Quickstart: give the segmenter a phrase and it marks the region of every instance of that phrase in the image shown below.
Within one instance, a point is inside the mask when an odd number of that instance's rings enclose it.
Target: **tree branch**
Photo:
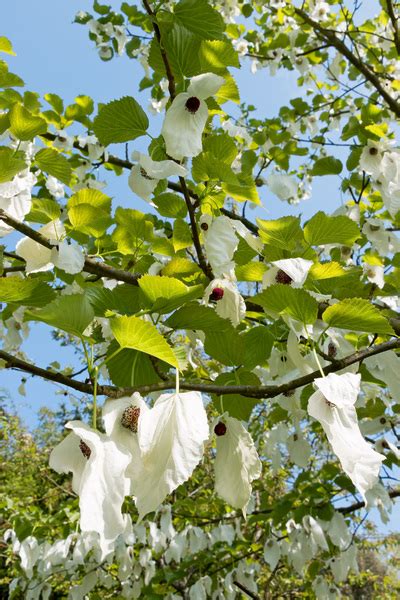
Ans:
[[[324,28],[321,24],[315,21],[303,10],[299,8],[294,8],[295,13],[305,22],[312,27],[316,34],[324,40],[330,43],[366,78],[386,102],[397,117],[400,117],[400,105],[387,91],[382,85],[376,73],[369,68],[366,63],[361,60],[347,47],[345,43],[336,36],[334,32]]]
[[[317,378],[321,376],[320,370],[311,373],[283,384],[265,386],[235,385],[222,386],[211,383],[185,382],[180,383],[181,389],[199,391],[204,393],[221,395],[230,394],[238,394],[248,397],[262,399],[272,398],[312,383]],[[0,350],[0,359],[5,360],[5,368],[18,369],[67,386],[87,394],[93,394],[93,384],[75,380],[60,373],[41,368],[15,357],[4,351]],[[400,347],[400,339],[393,339],[354,353],[323,368],[325,375],[339,371],[351,365],[362,361],[369,357]],[[121,388],[109,385],[99,385],[97,389],[98,395],[103,395],[115,398],[130,395],[136,391],[144,395],[149,394],[150,392],[166,390],[175,388],[175,380],[170,380],[153,384],[134,387]]]
[[[175,83],[174,78],[171,67],[169,63],[168,58],[162,43],[161,34],[159,27],[156,20],[156,15],[150,6],[149,2],[147,0],[143,0],[144,7],[149,15],[151,19],[156,38],[158,42],[160,49],[161,56],[164,64],[168,81],[169,93],[172,101],[175,97]]]
[[[398,55],[400,56],[400,39],[398,22],[398,18],[396,16],[392,0],[386,0],[387,11],[391,22],[393,27],[393,39],[396,49]]]
[[[365,502],[364,501],[360,501],[351,505],[337,508],[336,510],[342,514],[348,514],[364,507],[365,506]],[[388,494],[390,498],[395,498],[400,496],[400,489],[394,489],[396,490],[389,491]]]
[[[253,592],[237,580],[233,580],[234,585],[240,589],[242,591],[249,597],[255,600],[261,600],[260,596]]]
[[[141,276],[141,274],[132,273],[128,271],[121,270],[104,263],[102,263],[86,256],[83,269],[85,272],[120,281],[133,285],[138,285],[138,280]],[[16,230],[50,250],[58,246],[52,243],[38,232],[27,225],[15,219],[11,216],[7,214],[4,210],[0,209],[0,219],[5,222]],[[19,256],[18,260],[22,260]]]

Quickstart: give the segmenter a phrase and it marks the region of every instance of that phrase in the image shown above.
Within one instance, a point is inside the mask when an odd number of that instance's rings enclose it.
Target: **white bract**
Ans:
[[[297,193],[298,187],[297,183],[294,178],[286,174],[282,173],[272,173],[267,179],[267,184],[272,193],[277,196],[280,200],[285,201],[295,201],[297,197]]]
[[[134,151],[131,159],[138,162],[131,169],[128,181],[129,185],[133,192],[145,201],[150,202],[153,193],[159,181],[168,177],[179,176],[183,177],[187,175],[187,169],[171,160],[155,161],[150,158],[150,156]]]
[[[214,431],[216,438],[215,479],[215,490],[218,495],[232,506],[241,509],[245,517],[246,509],[250,499],[252,487],[251,482],[261,476],[262,465],[257,453],[252,437],[244,426],[241,421],[225,413],[215,422]]]
[[[52,450],[49,461],[50,467],[59,473],[73,472],[72,487],[75,493],[79,495],[80,517],[81,532],[97,532],[100,537],[100,544],[103,556],[107,555],[112,548],[115,540],[119,535],[129,532],[131,524],[129,516],[120,512],[125,497],[129,492],[129,481],[125,475],[130,459],[129,452],[101,433],[92,429],[80,421],[67,422],[66,427],[72,431],[65,439]]]
[[[135,488],[134,483],[137,479],[142,465],[141,455],[137,435],[139,420],[149,409],[140,394],[136,393],[129,397],[124,397],[117,399],[108,399],[103,406],[102,415],[105,431],[107,435],[119,445],[122,445],[130,454],[130,461],[124,476],[129,477],[131,484],[131,493],[135,495]]]
[[[51,270],[55,266],[70,274],[75,274],[81,272],[83,268],[85,259],[81,247],[74,242],[69,243],[63,239],[66,234],[64,226],[59,219],[47,223],[37,231],[52,244],[54,244],[54,248],[48,248],[28,237],[22,238],[16,245],[16,250],[19,256],[25,259],[26,263],[26,272],[27,274]]]
[[[354,406],[360,389],[360,382],[361,378],[359,374],[346,373],[341,376],[331,372],[327,377],[315,379],[315,383],[318,389],[309,399],[308,408],[309,414],[320,422],[336,455],[339,459],[343,469],[350,478],[355,486],[364,498],[367,491],[374,486],[377,480],[381,464],[385,457],[374,450],[365,440],[360,431]]]
[[[31,199],[31,191],[37,180],[36,176],[27,169],[14,177],[11,181],[0,184],[0,209],[4,210],[10,216],[19,221],[23,221],[25,216],[30,212],[32,204]],[[0,220],[0,238],[14,230],[11,226]]]
[[[246,310],[246,304],[239,291],[235,282],[229,279],[215,279],[205,288],[203,299],[206,304],[213,300],[216,304],[216,313],[223,318],[229,319],[236,328],[245,316]]]
[[[367,278],[369,282],[374,284],[381,289],[385,286],[384,275],[384,267],[380,265],[375,265],[364,263],[363,266],[363,273]]]
[[[218,277],[233,274],[235,265],[233,260],[233,256],[238,246],[239,240],[235,233],[231,220],[225,216],[220,216],[212,220],[208,215],[202,215],[201,224],[204,228],[207,224],[208,229],[203,229],[203,238],[206,255],[214,273]]]
[[[204,448],[204,442],[208,439],[209,431],[206,412],[203,404],[202,395],[198,392],[161,394],[152,409],[141,414],[138,424],[138,438],[143,464],[134,486],[137,506],[140,518],[158,508],[168,494],[189,479],[194,469],[202,459]]]
[[[281,283],[291,285],[291,287],[298,288],[302,287],[308,275],[309,270],[313,264],[313,261],[300,258],[292,258],[290,259],[283,259],[275,261],[272,261],[272,267],[264,274],[262,284],[264,288],[277,283]]]
[[[205,102],[207,98],[216,94],[225,81],[223,77],[212,73],[205,73],[192,78],[187,91],[179,94],[175,97],[166,113],[161,133],[165,141],[167,154],[173,158],[180,160],[185,157],[194,157],[202,152],[202,136],[208,117],[208,108]]]

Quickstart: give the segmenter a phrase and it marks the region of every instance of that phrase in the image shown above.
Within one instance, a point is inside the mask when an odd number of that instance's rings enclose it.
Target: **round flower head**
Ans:
[[[181,93],[176,96],[166,114],[161,132],[165,141],[167,154],[176,159],[180,160],[184,157],[194,157],[202,152],[202,134],[208,118],[208,107],[204,100],[217,93],[225,81],[223,77],[210,73],[205,73],[192,78],[191,82],[186,92]]]

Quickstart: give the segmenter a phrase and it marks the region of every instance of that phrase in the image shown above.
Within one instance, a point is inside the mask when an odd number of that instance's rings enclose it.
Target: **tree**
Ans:
[[[149,111],[128,95],[98,106],[86,95],[65,108],[59,95],[23,91],[24,82],[1,61],[0,230],[5,239],[0,294],[3,328],[2,366],[55,382],[85,398],[70,420],[63,410],[68,432],[60,431],[55,414],[43,412],[45,428],[32,437],[21,431],[17,418],[6,411],[2,455],[10,460],[3,481],[12,502],[3,502],[6,518],[4,561],[13,576],[2,579],[12,598],[67,597],[225,598],[336,597],[396,597],[399,588],[391,574],[396,564],[395,537],[374,544],[390,549],[384,565],[378,560],[365,519],[370,509],[377,506],[384,521],[400,491],[394,484],[400,456],[398,445],[400,319],[398,313],[400,154],[395,144],[395,123],[400,114],[398,77],[399,33],[396,5],[384,0],[376,17],[359,20],[359,3],[313,1],[305,2],[184,0],[158,3],[123,3],[118,14],[95,0],[92,13],[78,12],[76,22],[87,27],[103,61],[123,53],[142,63],[146,72],[138,88],[151,91],[151,110],[164,113],[163,126],[156,137],[150,134]],[[234,73],[250,61],[252,70],[295,72],[299,95],[282,105],[276,117],[256,118],[253,106],[242,103]],[[321,210],[308,220],[283,214],[279,219],[247,218],[247,206],[261,206],[263,197],[293,204],[309,196],[315,179],[334,176],[344,201],[332,216]],[[80,363],[75,374],[60,365],[36,365],[19,349],[32,321],[51,327],[60,343],[73,346]],[[136,208],[116,207],[93,173],[105,169],[117,177],[129,171],[128,182]],[[0,51],[12,55],[11,41],[0,37]],[[13,231],[21,234],[13,248],[4,237]],[[24,489],[33,502],[23,507]]]

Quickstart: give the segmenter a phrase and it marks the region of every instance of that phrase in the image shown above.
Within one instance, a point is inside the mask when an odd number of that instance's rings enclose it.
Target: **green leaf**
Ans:
[[[346,271],[344,269],[339,263],[332,261],[333,262],[321,263],[314,263],[311,267],[309,274],[309,278],[313,280],[322,280],[334,278],[342,277],[346,275]]]
[[[232,326],[228,320],[220,317],[213,308],[203,306],[199,304],[188,304],[175,312],[165,321],[165,325],[174,329],[199,330],[207,332],[208,331],[213,331],[218,332],[231,330]]]
[[[230,41],[224,40],[203,40],[200,46],[199,55],[201,67],[203,72],[225,73],[228,66],[240,68],[240,64],[238,54]]]
[[[241,103],[240,102],[240,98],[239,89],[235,80],[231,75],[228,75],[224,78],[226,79],[225,83],[221,86],[215,96],[216,101],[218,104],[222,104],[228,101],[231,101],[237,104]]]
[[[257,188],[252,177],[250,176],[245,177],[241,177],[239,185],[229,183],[229,182],[222,184],[222,189],[229,195],[236,200],[243,202],[244,201],[249,201],[260,206],[261,202],[258,193]]]
[[[134,387],[143,385],[147,385],[161,381],[155,371],[148,355],[138,351],[129,349],[124,349],[114,357],[107,361],[107,367],[111,380],[113,384],[122,387]],[[107,354],[109,356],[118,349],[118,345],[114,340],[109,346]]]
[[[120,99],[112,101],[101,108],[93,123],[93,129],[101,144],[106,146],[111,143],[130,141],[146,134],[149,123],[147,116],[141,107],[133,97],[126,96]]]
[[[231,416],[244,421],[248,420],[254,407],[260,402],[260,400],[243,396],[238,394],[222,394],[221,396],[213,395],[213,404],[220,413],[227,411]],[[260,379],[253,373],[242,368],[234,372],[221,373],[215,380],[213,384],[220,385],[245,385],[260,386]]]
[[[172,366],[178,368],[178,363],[176,358],[172,349],[154,325],[137,317],[131,316],[121,316],[110,320],[111,329],[117,341],[122,348],[130,348],[157,357]]]
[[[176,79],[182,80],[185,77],[191,77],[197,74],[201,71],[198,51],[199,51],[200,38],[176,23],[171,30],[163,32],[163,43],[168,56],[171,69]],[[159,43],[155,37],[150,46],[149,65],[158,73],[166,75],[165,66],[160,50]]]
[[[174,13],[180,23],[190,31],[204,39],[210,40],[223,38],[223,32],[225,28],[225,23],[218,11],[211,7],[207,0],[182,0],[174,7]]]
[[[356,331],[360,331],[381,334],[394,335],[394,332],[385,316],[367,300],[359,298],[347,298],[329,307],[325,310],[322,316],[323,320],[331,326],[334,327]]]
[[[101,237],[112,223],[110,215],[111,205],[111,198],[98,190],[86,188],[79,191],[69,198],[68,203],[68,213],[69,219],[74,229],[83,233],[97,237]]]
[[[185,303],[199,297],[203,291],[203,285],[198,285],[189,287],[177,279],[170,277],[145,275],[137,281],[145,299],[145,307],[149,308],[153,311],[161,314],[168,313]]]
[[[26,164],[24,160],[17,155],[15,153],[11,148],[5,147],[0,147],[0,183],[12,180],[14,176],[26,168]]]
[[[102,236],[110,225],[112,224],[112,220],[107,213],[88,204],[80,204],[69,209],[68,214],[70,222],[74,229],[83,233],[93,236],[97,238]]]
[[[192,246],[193,242],[192,237],[191,230],[188,224],[183,219],[177,218],[174,223],[173,232],[173,244],[175,252]]]
[[[30,212],[26,216],[26,221],[31,221],[37,223],[45,224],[58,218],[59,218],[61,213],[60,206],[54,199],[44,198],[33,198]]]
[[[31,320],[44,322],[51,326],[75,335],[80,336],[92,321],[94,317],[94,312],[88,298],[81,294],[61,296],[49,304],[38,310],[25,312],[25,320],[29,321]]]
[[[297,217],[288,216],[273,220],[269,220],[256,219],[259,227],[259,234],[262,240],[266,243],[285,250],[290,250],[294,248],[299,240],[303,237],[299,218]]]
[[[352,247],[353,243],[361,236],[357,223],[345,216],[328,216],[323,212],[319,210],[307,223],[304,228],[304,237],[307,243],[311,245],[340,244]]]
[[[245,345],[244,366],[249,369],[253,369],[257,366],[262,365],[270,356],[274,340],[273,336],[265,326],[255,326],[241,335]]]
[[[237,265],[235,268],[235,274],[238,281],[262,281],[263,276],[266,270],[266,266],[265,263],[257,261],[257,262],[252,261],[242,265]]]
[[[221,134],[206,136],[204,143],[204,152],[230,165],[236,157],[239,152],[233,139],[228,134],[225,133]]]
[[[12,48],[12,45],[9,39],[1,35],[0,40],[0,52],[15,56],[16,55]]]
[[[331,175],[336,174],[340,174],[343,168],[342,162],[338,159],[331,156],[327,156],[316,160],[311,171],[311,175],[316,176]]]
[[[17,139],[24,141],[31,140],[36,136],[47,131],[47,123],[42,117],[34,115],[21,104],[17,103],[14,104],[9,113],[10,125],[10,130]]]
[[[19,276],[10,276],[0,278],[0,302],[14,303],[26,306],[42,306],[52,301],[56,295],[54,291],[50,286],[36,278],[29,278],[21,279]]]
[[[153,201],[156,205],[159,213],[162,216],[170,218],[174,218],[179,217],[184,218],[187,214],[187,209],[186,205],[184,201],[181,197],[176,194],[171,193],[167,192],[159,195],[154,198]]]
[[[207,331],[204,346],[204,350],[210,357],[215,359],[225,365],[232,366],[242,365],[244,361],[245,347],[244,339],[239,334],[233,327],[222,332]]]
[[[132,315],[140,310],[139,296],[140,292],[139,288],[131,285],[125,284],[119,285],[111,290],[98,285],[88,284],[85,288],[85,294],[88,298],[92,306],[96,316],[103,316],[109,311],[115,311],[123,315]]]
[[[57,114],[61,115],[64,111],[64,106],[62,98],[56,94],[50,93],[44,94],[44,98],[56,112]]]
[[[71,167],[67,159],[54,149],[46,148],[39,151],[35,156],[35,162],[40,169],[50,175],[55,177],[64,184],[69,185],[71,179],[72,171]]]
[[[82,204],[88,204],[94,207],[105,211],[110,213],[112,201],[111,198],[99,190],[88,188],[83,188],[77,192],[72,195],[68,200],[68,209]]]
[[[274,315],[287,315],[299,321],[304,324],[311,324],[316,321],[318,312],[318,302],[304,290],[290,287],[284,284],[275,284],[253,297],[253,301],[263,307],[265,311]]]
[[[20,77],[13,73],[9,73],[8,66],[4,61],[0,61],[0,88],[6,88],[21,87],[25,85],[23,80]],[[20,99],[19,95],[14,99]]]
[[[192,175],[194,180],[198,182],[212,180],[216,180],[220,182],[225,182],[239,188],[240,184],[237,177],[229,165],[227,161],[216,157],[215,155],[209,152],[203,152],[192,159]]]

